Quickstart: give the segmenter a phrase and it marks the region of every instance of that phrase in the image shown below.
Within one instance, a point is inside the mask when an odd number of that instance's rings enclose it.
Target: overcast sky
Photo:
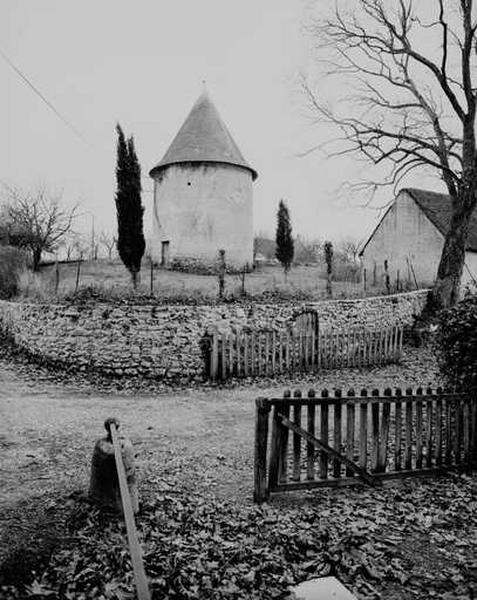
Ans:
[[[147,173],[162,157],[202,89],[202,79],[247,161],[260,173],[254,187],[254,231],[274,234],[277,203],[283,197],[289,205],[294,231],[309,238],[365,237],[375,224],[379,213],[337,196],[338,186],[361,172],[364,165],[342,159],[328,160],[317,154],[298,156],[313,145],[324,140],[330,131],[311,125],[299,86],[299,75],[312,69],[314,58],[311,41],[305,30],[312,0],[135,0],[81,0],[0,0],[0,48],[81,135],[76,135],[42,102],[0,55],[0,179],[7,184],[31,188],[43,183],[53,190],[64,189],[64,199],[71,204],[79,200],[88,215],[94,212],[96,229],[115,230],[114,188],[115,146],[115,124],[118,120],[127,134],[134,134],[138,156],[142,164],[146,228],[150,218],[152,181]],[[78,227],[89,228],[90,216],[85,216]],[[390,199],[390,189],[379,201]]]

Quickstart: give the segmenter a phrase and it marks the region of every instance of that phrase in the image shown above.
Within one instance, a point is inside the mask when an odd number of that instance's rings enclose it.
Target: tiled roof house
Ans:
[[[372,233],[360,252],[360,257],[369,277],[375,270],[380,278],[384,273],[384,260],[387,260],[391,281],[394,282],[398,275],[401,281],[408,280],[412,285],[415,276],[420,286],[431,285],[435,279],[445,237],[449,227],[452,213],[451,198],[445,194],[413,188],[406,188],[401,190]],[[475,211],[470,223],[462,282],[463,286],[477,280],[477,211]]]

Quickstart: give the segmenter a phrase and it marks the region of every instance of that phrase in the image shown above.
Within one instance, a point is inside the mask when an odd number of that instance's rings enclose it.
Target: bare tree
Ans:
[[[87,235],[79,233],[74,233],[72,237],[71,244],[71,254],[75,256],[76,260],[82,260],[90,253],[91,249],[91,242]]]
[[[338,253],[342,256],[344,260],[354,263],[358,262],[357,261],[358,254],[360,247],[360,243],[355,238],[351,237],[345,237],[338,245]]]
[[[295,255],[294,259],[297,264],[317,263],[319,258],[319,253],[322,245],[320,240],[308,240],[298,234],[295,239]]]
[[[112,255],[113,251],[117,244],[117,238],[110,233],[102,230],[99,240],[102,245],[106,250],[108,254],[108,259],[112,261]]]
[[[321,49],[326,48],[327,74],[351,79],[356,93],[347,97],[344,103],[336,102],[333,108],[305,81],[304,88],[308,99],[320,118],[340,128],[343,135],[338,141],[343,144],[331,155],[357,153],[378,170],[379,179],[364,182],[364,186],[399,185],[408,174],[417,169],[428,169],[441,176],[452,202],[452,218],[445,240],[433,292],[437,307],[449,306],[457,301],[464,262],[469,221],[477,203],[476,109],[477,101],[477,15],[473,0],[428,0],[424,2],[397,0],[388,3],[381,0],[357,0],[343,8],[343,0],[337,0],[332,15],[314,22],[312,27]]]
[[[61,194],[52,196],[45,188],[39,188],[33,192],[28,192],[15,188],[6,188],[5,212],[7,219],[8,238],[11,245],[28,249],[31,253],[33,270],[38,271],[43,252],[55,252],[65,237],[71,230],[77,207],[66,209],[61,206]]]

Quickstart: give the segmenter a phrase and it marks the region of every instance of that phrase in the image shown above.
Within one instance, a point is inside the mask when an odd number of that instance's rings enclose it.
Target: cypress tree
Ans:
[[[326,285],[327,292],[330,297],[332,296],[332,288],[331,284],[333,265],[333,245],[331,241],[325,241],[324,246],[324,256],[326,265],[327,277],[327,287]]]
[[[130,271],[134,288],[136,288],[141,265],[141,261],[145,250],[145,241],[143,231],[143,218],[144,208],[141,202],[141,171],[134,145],[134,141],[132,135],[127,141],[119,124],[117,124],[116,129],[118,135],[117,144],[117,160],[116,171],[117,187],[115,199],[117,215],[118,231],[117,247],[119,255],[125,266]]]
[[[292,263],[294,255],[294,243],[292,235],[292,229],[290,219],[289,211],[284,201],[280,199],[277,215],[276,244],[276,257],[282,265],[285,275],[285,281]]]

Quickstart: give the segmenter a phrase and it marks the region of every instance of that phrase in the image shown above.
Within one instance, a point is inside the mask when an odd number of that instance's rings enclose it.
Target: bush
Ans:
[[[0,246],[0,298],[7,299],[17,295],[19,288],[19,282],[21,273],[25,270],[26,264],[26,258],[23,251],[13,247],[7,246]]]
[[[477,295],[469,295],[453,308],[443,311],[439,314],[436,341],[436,350],[438,357],[440,371],[447,385],[468,389],[477,387]]]
[[[54,288],[54,284],[51,278],[45,278],[41,273],[37,273],[30,270],[25,270],[20,273],[18,281],[18,294],[20,298],[32,300],[39,302],[48,302],[55,298]]]

